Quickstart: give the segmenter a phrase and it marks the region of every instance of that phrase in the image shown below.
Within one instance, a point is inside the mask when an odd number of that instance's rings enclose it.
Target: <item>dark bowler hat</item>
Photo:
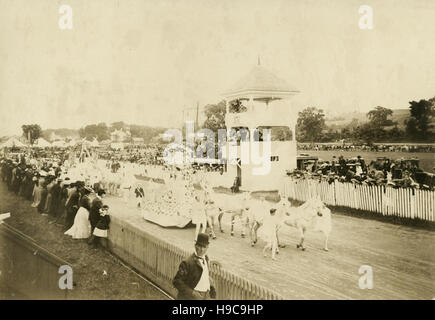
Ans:
[[[84,186],[84,189],[86,193],[93,193],[94,192],[93,189],[87,186]]]
[[[197,238],[196,245],[203,246],[205,246],[204,247],[209,245],[209,236],[207,234],[203,233],[199,233]]]

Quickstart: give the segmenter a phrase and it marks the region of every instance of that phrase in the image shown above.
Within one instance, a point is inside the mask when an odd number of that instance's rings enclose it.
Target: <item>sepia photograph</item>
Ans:
[[[435,2],[430,0],[249,0],[0,0],[0,287],[0,300],[169,300],[167,316],[209,317],[214,316],[265,316],[266,300],[435,300]],[[190,300],[211,300],[215,307],[196,307]]]

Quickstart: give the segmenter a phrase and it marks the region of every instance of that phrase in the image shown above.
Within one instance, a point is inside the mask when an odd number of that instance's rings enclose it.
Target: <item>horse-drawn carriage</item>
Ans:
[[[307,170],[307,167],[312,165],[316,166],[319,159],[317,156],[311,156],[307,154],[299,154],[301,155],[297,156],[297,169],[302,171]]]

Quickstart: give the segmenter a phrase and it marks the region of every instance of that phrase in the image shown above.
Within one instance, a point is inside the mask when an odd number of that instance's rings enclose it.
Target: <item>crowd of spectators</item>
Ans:
[[[152,144],[139,147],[128,147],[123,150],[99,150],[99,158],[101,159],[115,161],[124,161],[132,163],[146,163],[152,165],[163,165],[164,163],[163,157],[164,147],[163,145],[155,144]]]
[[[100,150],[98,157],[101,159],[108,160],[108,165],[112,168],[112,172],[117,172],[120,166],[120,162],[126,162],[158,166],[166,167],[167,165],[164,158],[166,145],[158,144],[152,144],[139,147],[129,147],[123,150]],[[212,161],[214,163],[208,163],[205,161],[192,161],[191,167],[196,171],[202,170],[208,172],[218,172],[222,174],[225,172],[225,165]]]
[[[309,178],[325,180],[332,184],[335,181],[369,185],[383,185],[398,188],[418,188],[422,189],[433,190],[435,186],[435,175],[424,172],[419,166],[419,159],[402,159],[391,160],[387,158],[380,158],[367,164],[361,156],[355,158],[345,159],[342,155],[337,159],[334,155],[331,161],[320,161],[310,160],[306,162],[303,168],[289,172],[288,175],[297,178]]]
[[[339,144],[318,144],[298,143],[298,150],[331,151],[357,151],[380,152],[435,152],[435,147],[431,145],[399,145],[379,144],[369,145]]]
[[[46,216],[55,223],[64,227],[65,231],[71,229],[76,223],[76,214],[80,209],[87,212],[87,216],[89,220],[89,238],[92,245],[98,245],[100,237],[91,235],[102,219],[107,225],[107,206],[103,206],[101,199],[105,193],[101,185],[97,182],[91,186],[89,181],[74,180],[68,177],[68,169],[70,165],[65,153],[58,154],[40,153],[29,153],[11,154],[0,157],[1,179],[8,189],[17,195],[32,202],[31,206],[42,216]],[[105,214],[100,214],[105,210]]]

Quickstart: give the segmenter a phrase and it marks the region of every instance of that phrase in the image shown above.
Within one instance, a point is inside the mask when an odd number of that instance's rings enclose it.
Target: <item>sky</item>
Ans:
[[[21,124],[39,123],[42,128],[78,128],[92,123],[121,121],[152,126],[180,127],[184,109],[218,102],[223,99],[223,93],[255,66],[259,55],[263,65],[301,92],[289,102],[293,112],[312,105],[336,114],[355,110],[365,112],[379,105],[393,109],[408,108],[411,100],[427,99],[435,96],[435,0],[384,0],[380,1],[328,0],[311,1],[273,0],[224,0],[218,1],[200,0],[61,0],[0,0],[0,136],[21,134]],[[360,30],[358,22],[362,15],[357,11],[362,4],[373,7],[373,30]],[[68,4],[72,9],[73,29],[65,30],[59,29],[59,6]]]

